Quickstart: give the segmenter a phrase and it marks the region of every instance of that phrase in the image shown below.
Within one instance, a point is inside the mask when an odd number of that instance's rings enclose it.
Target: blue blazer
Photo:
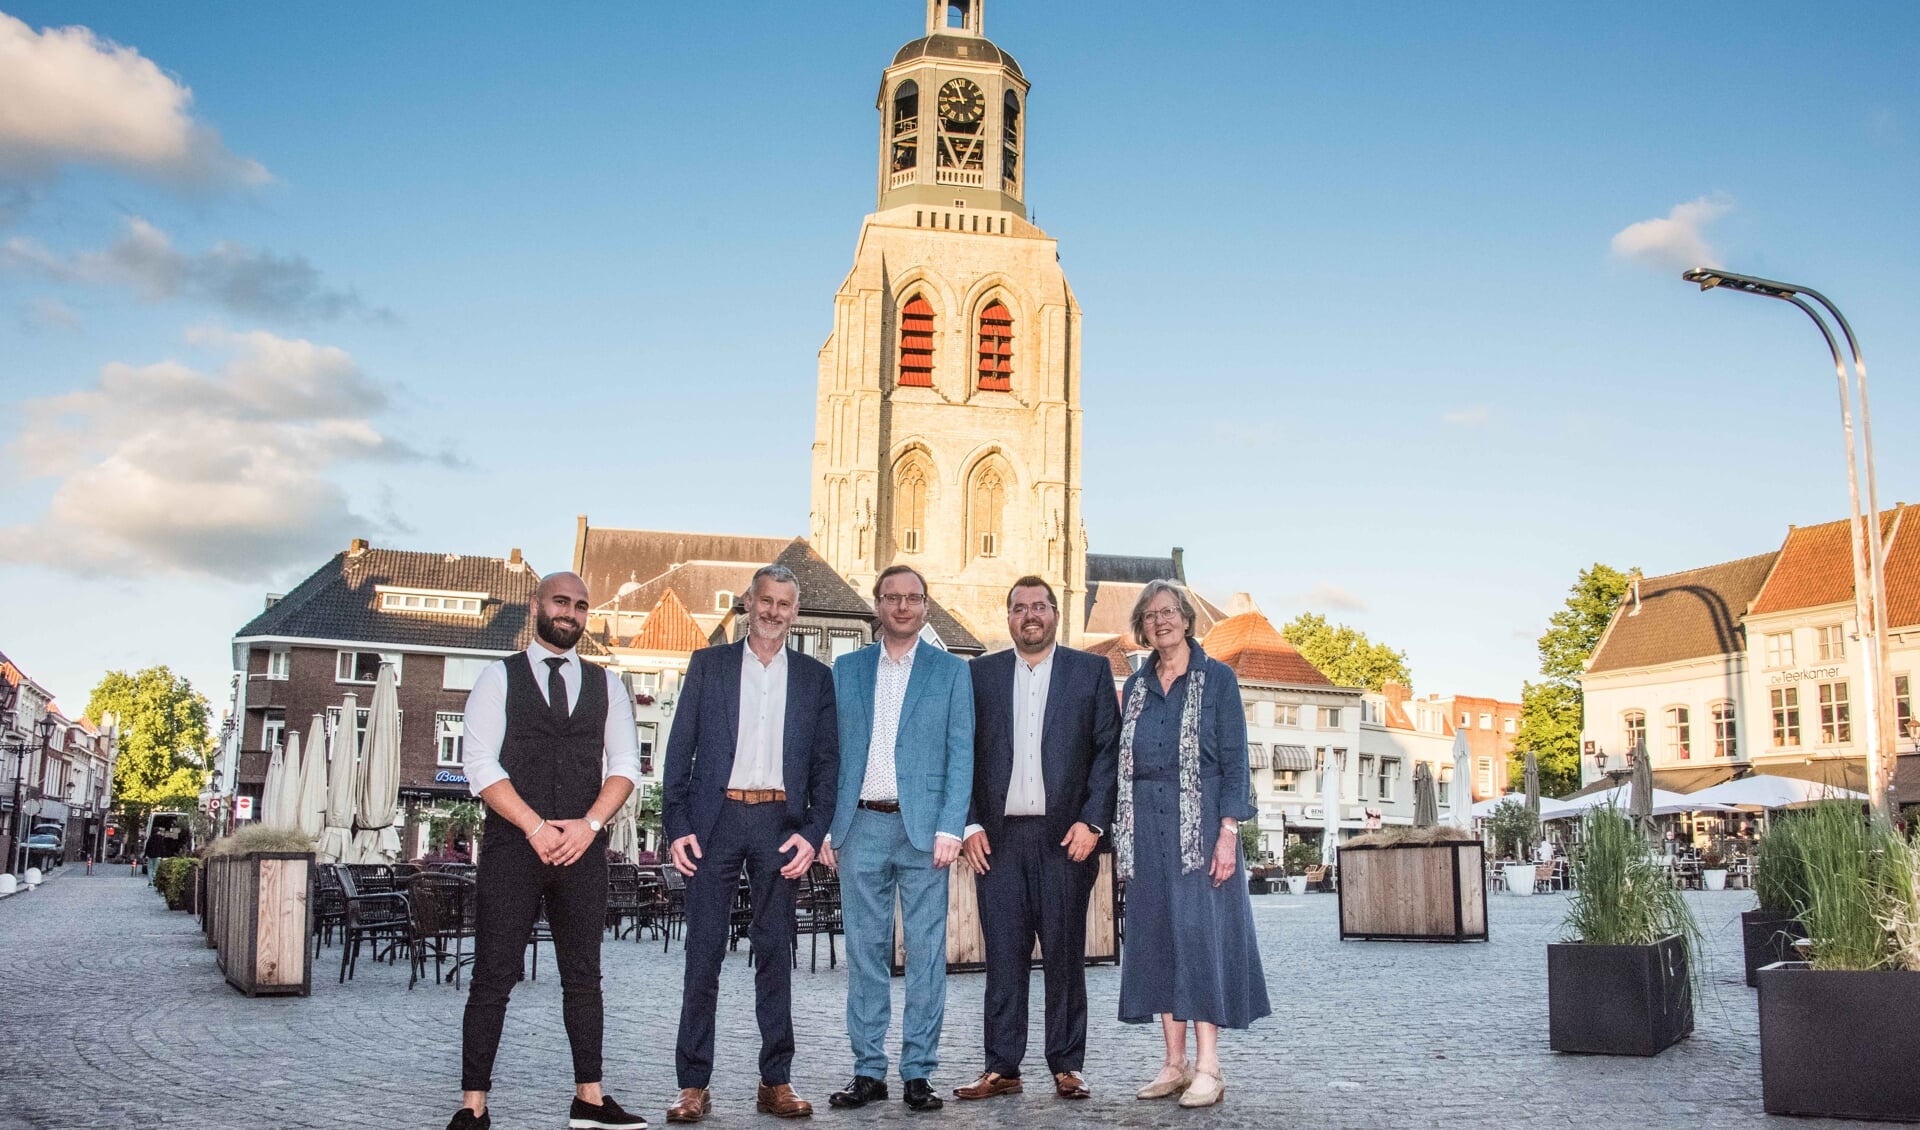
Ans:
[[[1118,699],[1108,659],[1056,644],[1041,737],[1042,781],[1046,799],[1047,835],[1057,843],[1075,822],[1083,822],[1105,835],[1111,828],[1116,803],[1120,722]],[[970,822],[983,826],[990,843],[998,840],[1004,825],[1006,799],[1011,780],[1014,748],[1012,700],[1017,652],[1010,648],[974,659],[970,664],[974,696],[975,732],[975,767]]]
[[[723,807],[737,744],[743,640],[694,651],[683,681],[663,767],[663,830],[668,843],[690,834],[708,842]],[[834,679],[826,664],[788,648],[786,701],[783,729],[783,770],[788,828],[798,832],[817,849],[833,819],[839,756]]]
[[[912,671],[902,705],[895,750],[896,779],[901,812],[910,843],[920,851],[931,852],[937,831],[963,836],[972,788],[974,715],[971,682],[966,661],[922,640],[916,644]],[[875,685],[882,644],[878,642],[839,658],[832,667],[839,723],[839,794],[832,821],[834,843],[844,845],[860,798],[872,735]]]

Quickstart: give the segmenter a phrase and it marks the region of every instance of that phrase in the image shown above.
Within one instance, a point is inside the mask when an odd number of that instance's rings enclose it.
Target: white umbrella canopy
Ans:
[[[1470,748],[1465,731],[1456,730],[1452,751],[1453,767],[1449,797],[1450,823],[1461,829],[1471,830],[1473,820],[1476,814],[1473,810],[1470,763]]]
[[[286,752],[289,747],[277,744],[272,751],[264,782],[261,805],[256,815],[257,823],[262,826],[272,826],[278,823],[276,817],[283,805],[280,797],[287,791],[288,777]],[[297,758],[297,735],[289,735],[288,740]]]
[[[323,715],[315,714],[312,719],[300,765],[295,824],[303,834],[317,841],[325,830],[324,814],[327,804],[327,740]]]
[[[342,723],[328,728],[328,775],[322,837],[318,853],[328,862],[352,862],[352,837],[358,781],[356,732],[358,708],[356,695],[350,692],[345,697],[341,715]]]
[[[1778,809],[1810,805],[1825,799],[1854,800],[1864,802],[1869,799],[1866,794],[1810,781],[1769,774],[1757,774],[1687,794],[1692,800],[1738,808]]]
[[[1331,750],[1324,754],[1322,774],[1323,796],[1323,827],[1322,862],[1329,865],[1337,863],[1338,830],[1340,821],[1341,797],[1340,767],[1335,760],[1334,754]]]
[[[276,752],[276,761],[270,765],[263,798],[262,825],[279,828],[291,828],[297,825],[299,798],[301,755],[301,742],[298,732],[288,732],[284,752]]]
[[[398,809],[398,789],[400,769],[400,716],[397,695],[397,677],[390,663],[382,662],[369,708],[369,720],[361,755],[354,842],[358,862],[377,863],[395,861],[401,852],[400,838],[394,825]]]
[[[1633,787],[1630,782],[1614,788],[1558,802],[1559,808],[1551,813],[1543,812],[1543,819],[1575,818],[1590,808],[1612,805],[1624,814],[1632,811]],[[1670,815],[1692,811],[1726,812],[1733,810],[1726,805],[1700,799],[1700,794],[1682,794],[1656,788],[1650,791],[1651,815]]]
[[[1487,799],[1474,803],[1469,811],[1473,819],[1482,820],[1490,818],[1495,810],[1500,804],[1510,801],[1524,805],[1528,802],[1524,792],[1511,792],[1500,796]],[[1543,820],[1571,814],[1567,810],[1569,803],[1541,796],[1538,800],[1540,817]]]

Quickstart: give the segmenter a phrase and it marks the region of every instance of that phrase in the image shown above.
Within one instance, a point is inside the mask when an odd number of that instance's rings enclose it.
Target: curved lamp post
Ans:
[[[1865,700],[1866,773],[1872,813],[1876,820],[1891,824],[1895,811],[1893,789],[1894,735],[1890,720],[1894,717],[1888,656],[1888,636],[1881,523],[1879,517],[1865,365],[1858,343],[1843,314],[1828,298],[1811,288],[1709,268],[1692,268],[1681,275],[1704,290],[1722,289],[1780,300],[1801,309],[1817,326],[1829,348],[1835,369],[1846,445],[1856,625],[1864,645],[1862,658],[1871,692]],[[1850,383],[1847,365],[1832,329],[1815,303],[1836,322],[1851,355],[1853,378]],[[1872,520],[1863,517],[1858,466],[1865,463],[1866,509]],[[1859,437],[1855,435],[1852,406],[1856,393],[1860,412]]]

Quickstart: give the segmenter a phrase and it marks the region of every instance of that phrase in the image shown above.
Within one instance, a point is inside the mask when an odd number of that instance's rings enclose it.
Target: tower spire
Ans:
[[[939,34],[984,37],[983,12],[984,0],[927,0],[927,34],[931,36]]]

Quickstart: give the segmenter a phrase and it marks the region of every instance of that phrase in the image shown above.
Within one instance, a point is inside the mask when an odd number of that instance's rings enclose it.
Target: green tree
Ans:
[[[1598,562],[1580,572],[1562,609],[1551,615],[1548,628],[1538,641],[1542,682],[1523,685],[1521,718],[1510,763],[1510,781],[1517,786],[1522,779],[1525,752],[1535,752],[1544,794],[1559,797],[1580,787],[1580,736],[1583,725],[1583,703],[1578,679],[1618,605],[1631,586],[1632,575]]]
[[[130,675],[120,670],[107,673],[88,699],[87,716],[98,721],[108,712],[115,714],[120,732],[119,754],[114,768],[113,801],[126,818],[128,835],[136,834],[149,812],[163,808],[193,809],[202,786],[207,759],[213,748],[208,719],[208,701],[183,677],[176,677],[167,666],[157,665]]]
[[[1387,680],[1411,685],[1411,678],[1404,653],[1370,641],[1366,635],[1346,625],[1331,626],[1321,614],[1303,613],[1282,627],[1282,633],[1308,661],[1337,685],[1380,691]]]

